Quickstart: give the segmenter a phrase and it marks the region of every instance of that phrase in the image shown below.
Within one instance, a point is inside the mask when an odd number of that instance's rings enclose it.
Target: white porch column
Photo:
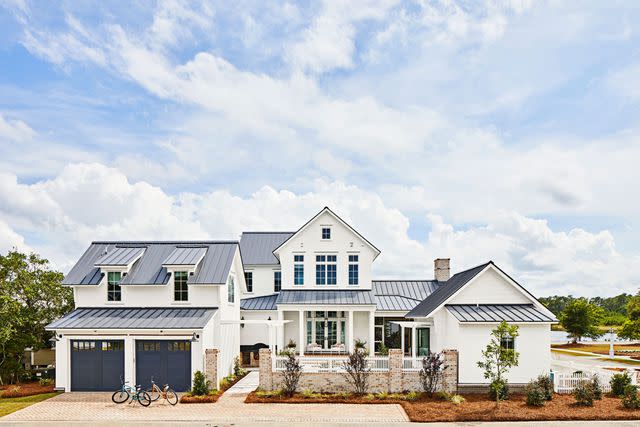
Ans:
[[[416,327],[412,327],[411,330],[412,330],[412,334],[411,351],[412,358],[416,359],[417,341]]]
[[[129,381],[129,384],[133,386],[138,383],[134,380],[136,379],[135,366],[135,358],[136,348],[135,350],[136,340],[132,337],[128,336],[124,338],[124,355],[125,363],[124,370],[125,381]]]
[[[348,310],[347,329],[348,329],[347,344],[347,349],[349,352],[353,352],[354,348],[353,325],[353,321],[354,317],[353,314],[353,310]]]
[[[299,312],[299,339],[298,346],[299,354],[300,356],[304,356],[304,349],[306,344],[305,339],[304,326],[305,328],[304,315],[304,311],[300,309]]]
[[[369,339],[370,355],[374,355],[375,353],[375,310],[374,312],[373,310],[369,312]]]
[[[281,352],[284,348],[284,329],[285,325],[281,323],[281,325],[276,329],[277,331],[277,343],[278,347],[277,350]],[[277,313],[277,317],[280,321],[284,320],[284,311],[278,311]]]
[[[404,331],[405,329],[403,325],[399,325],[401,326],[401,350],[403,355],[404,355],[405,341],[404,337],[405,335]]]

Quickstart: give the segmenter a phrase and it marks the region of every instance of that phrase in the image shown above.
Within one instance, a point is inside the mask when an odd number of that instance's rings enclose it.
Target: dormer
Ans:
[[[163,260],[162,265],[173,278],[173,302],[189,302],[189,297],[188,283],[190,277],[194,274],[207,252],[207,246],[188,246],[178,246]]]
[[[122,297],[121,282],[134,265],[143,255],[147,246],[137,246],[133,247],[125,246],[118,246],[105,252],[94,264],[101,272],[102,276],[106,276],[107,292],[107,302],[118,302],[122,301]]]

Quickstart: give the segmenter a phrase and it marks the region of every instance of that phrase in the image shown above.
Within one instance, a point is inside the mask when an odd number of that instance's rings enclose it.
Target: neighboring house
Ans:
[[[238,241],[158,242],[130,241],[92,243],[63,281],[63,285],[72,286],[77,309],[46,327],[56,333],[56,388],[67,390],[114,390],[119,387],[121,375],[132,384],[148,385],[153,377],[158,383],[167,382],[178,392],[191,388],[193,373],[198,370],[205,371],[205,349],[217,349],[217,380],[231,373],[239,348],[240,295],[245,286]]]
[[[557,322],[554,316],[527,291],[492,262],[463,271],[450,277],[449,259],[436,259],[434,267],[434,280],[372,280],[372,264],[380,253],[378,249],[328,208],[324,209],[295,232],[247,232],[242,235],[240,245],[243,256],[247,289],[241,304],[241,319],[248,321],[241,330],[241,343],[245,361],[252,360],[259,348],[275,344],[275,350],[281,349],[290,341],[294,341],[300,355],[338,354],[353,350],[355,340],[364,341],[372,353],[388,348],[401,348],[407,356],[417,357],[447,349],[459,350],[459,382],[461,386],[487,383],[476,364],[490,338],[490,333],[502,319],[519,326],[520,335],[514,340],[507,340],[502,344],[515,348],[520,354],[520,364],[509,373],[510,382],[523,383],[550,369],[550,324]],[[280,320],[284,324],[280,327],[267,326],[268,320]],[[264,325],[256,324],[257,319],[265,321]],[[275,343],[270,343],[270,336],[275,337]]]

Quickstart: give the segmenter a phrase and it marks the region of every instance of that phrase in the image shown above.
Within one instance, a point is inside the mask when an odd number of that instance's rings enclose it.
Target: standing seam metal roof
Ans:
[[[373,292],[368,290],[282,290],[278,296],[276,303],[277,305],[284,304],[306,304],[313,305],[317,304],[338,305],[376,305]]]
[[[171,254],[163,261],[162,265],[196,265],[202,258],[205,254],[207,250],[207,246],[190,247],[186,247],[180,246],[175,248]]]
[[[279,246],[293,235],[295,232],[243,232],[240,241],[240,248],[242,255],[244,265],[279,265],[279,260],[273,254],[273,250]]]
[[[277,310],[276,302],[278,294],[269,295],[249,298],[242,299],[241,302],[240,308],[244,310]]]
[[[95,266],[127,266],[139,258],[145,250],[145,247],[132,247],[116,246],[116,247],[108,251],[105,255],[101,257],[95,262]]]
[[[479,322],[499,322],[503,320],[509,322],[557,322],[557,318],[551,317],[537,309],[533,304],[481,304],[477,305],[469,304],[455,304],[451,305],[446,305],[447,310],[455,316],[457,320],[464,323]]]
[[[435,291],[442,284],[434,280],[375,280],[372,282],[377,308],[378,310],[385,311],[410,311]]]

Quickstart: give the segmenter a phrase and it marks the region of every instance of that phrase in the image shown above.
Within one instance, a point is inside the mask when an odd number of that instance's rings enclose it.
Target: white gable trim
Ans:
[[[432,311],[426,316],[431,316],[443,308],[448,303],[458,295],[466,288],[477,280],[481,276],[491,269],[495,272],[504,280],[516,289],[530,301],[533,303],[535,307],[541,310],[552,318],[557,317],[551,312],[534,297],[523,287],[503,272],[496,266],[492,263],[489,263],[484,269],[477,274],[463,286]],[[498,305],[500,302],[496,302]]]
[[[307,229],[321,214],[327,212],[348,229],[352,231],[359,239],[373,250],[375,254],[373,258],[374,261],[381,252],[381,251],[359,233],[355,229],[336,214],[332,210],[325,206],[322,210],[313,217],[279,246],[272,251],[275,256],[279,259],[279,255],[280,250],[284,247],[296,236],[300,233]]]

